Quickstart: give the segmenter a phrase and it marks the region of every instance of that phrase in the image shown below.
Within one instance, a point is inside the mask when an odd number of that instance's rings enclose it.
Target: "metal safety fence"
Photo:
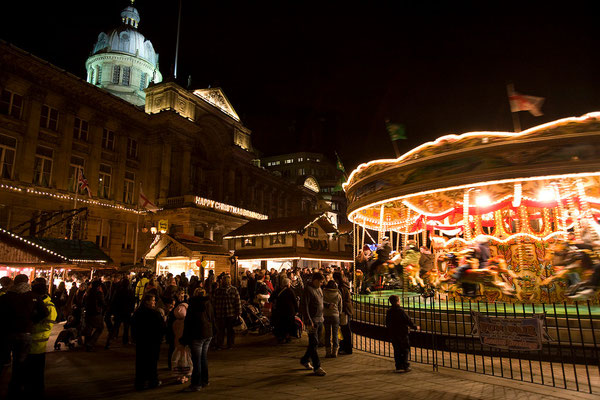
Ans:
[[[588,302],[548,304],[531,304],[488,302],[462,298],[446,298],[440,295],[428,298],[417,296],[401,298],[401,305],[420,329],[410,333],[410,361],[429,364],[436,370],[439,366],[589,393],[600,393],[600,310]],[[390,307],[387,294],[366,296],[354,295],[353,300],[355,310],[351,327],[355,335],[355,348],[382,356],[393,357],[393,350],[386,327],[386,312]],[[525,350],[514,343],[497,347],[497,341],[487,341],[484,332],[493,331],[496,323],[501,325],[507,321],[514,323],[533,320],[537,317],[540,322],[539,347]],[[483,318],[487,321],[485,326],[480,325]]]

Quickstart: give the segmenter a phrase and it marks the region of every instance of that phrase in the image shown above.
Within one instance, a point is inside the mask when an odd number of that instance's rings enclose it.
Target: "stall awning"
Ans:
[[[239,260],[258,260],[281,259],[295,259],[330,261],[353,262],[353,256],[351,252],[340,252],[318,251],[314,251],[303,248],[283,247],[279,248],[255,249],[241,250],[237,250],[235,254]]]
[[[291,217],[277,218],[265,220],[254,220],[249,222],[224,236],[223,239],[228,239],[285,234],[300,234],[311,225],[314,223],[318,223],[326,233],[335,233],[338,231],[325,214],[313,214],[309,215]]]
[[[206,255],[229,255],[229,252],[222,246],[217,244],[211,240],[190,235],[180,234],[168,235],[170,234],[162,234],[150,248],[146,254],[144,255],[145,259],[155,259],[166,251],[169,256],[185,256],[190,257]]]
[[[50,238],[24,237],[13,233],[3,228],[0,228],[0,237],[2,245],[2,251],[0,251],[0,263],[8,264],[37,263],[43,263],[55,265],[58,264],[64,265],[87,264],[107,264],[112,262],[112,259],[94,243],[89,241]]]

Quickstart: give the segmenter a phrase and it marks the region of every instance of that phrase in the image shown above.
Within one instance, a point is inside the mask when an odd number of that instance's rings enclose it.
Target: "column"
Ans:
[[[190,193],[190,180],[191,158],[191,151],[189,150],[189,146],[186,146],[182,153],[181,181],[180,195],[184,196],[185,195]]]
[[[26,99],[26,104],[24,117],[27,121],[27,126],[22,143],[18,143],[17,148],[17,157],[16,164],[14,168],[14,172],[15,180],[28,183],[31,183],[33,179],[33,168],[40,122],[41,108],[46,95],[44,91],[36,87],[32,87],[27,94]]]
[[[161,161],[160,174],[159,199],[165,199],[168,197],[169,187],[170,172],[171,160],[171,144],[164,143],[162,147],[162,154]]]

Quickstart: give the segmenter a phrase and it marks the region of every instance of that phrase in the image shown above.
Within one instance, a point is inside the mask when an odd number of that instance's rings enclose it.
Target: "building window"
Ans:
[[[103,128],[102,143],[102,148],[110,150],[114,150],[114,142],[115,136],[114,132],[105,128],[104,130]]]
[[[286,235],[284,234],[282,235],[274,235],[270,236],[270,244],[272,245],[281,244],[285,244],[286,242]]]
[[[298,171],[298,176],[302,176],[305,175],[305,169],[303,168],[299,168]]]
[[[83,173],[84,167],[84,159],[80,157],[76,156],[71,156],[69,172],[68,190],[74,194],[77,189],[79,194],[83,194],[83,191],[78,187],[79,173],[80,169]]]
[[[0,96],[0,113],[7,115],[20,119],[22,111],[23,105],[23,100],[22,96],[7,90],[2,90]]]
[[[96,244],[101,247],[104,248],[108,248],[109,244],[110,225],[109,225],[108,221],[103,220],[99,220],[96,238]]]
[[[130,71],[131,71],[130,67],[123,67],[122,85],[127,86],[131,85],[130,84]]]
[[[92,67],[89,71],[89,77],[88,82],[93,84],[94,82],[94,70]]]
[[[34,178],[33,183],[42,186],[49,187],[50,183],[52,170],[53,150],[49,148],[41,146],[37,146],[36,150],[36,154],[34,162]]]
[[[15,157],[17,140],[9,136],[0,135],[0,166],[1,172],[0,176],[5,179],[12,179]]]
[[[123,237],[122,248],[123,249],[131,249],[134,247],[133,244],[135,236],[135,229],[134,225],[129,223],[125,223],[125,230],[122,237]]]
[[[102,66],[97,66],[96,81],[95,80],[96,85],[100,85],[101,84],[102,74]]]
[[[89,126],[88,122],[77,117],[75,117],[74,122],[73,134],[73,138],[78,140],[87,141],[88,139],[88,132]]]
[[[98,193],[98,197],[107,199],[110,197],[111,183],[112,171],[112,167],[108,165],[104,164],[100,164],[99,172]]]
[[[147,74],[148,73],[143,72],[141,73],[140,84],[140,90],[142,90],[142,91],[146,88]]]
[[[314,237],[314,238],[318,237],[318,229],[315,227],[309,227],[308,230],[308,236],[310,237]]]
[[[40,127],[48,129],[55,131],[59,130],[58,129],[58,121],[59,115],[59,111],[46,105],[43,105],[41,110]]]
[[[136,140],[132,138],[128,138],[127,141],[127,158],[133,159],[137,159],[138,155],[138,147],[137,140]]]
[[[255,245],[255,237],[250,237],[252,238],[242,238],[242,247],[254,247]]]
[[[285,162],[285,164],[289,164],[293,163],[294,160],[292,159],[286,159]]]
[[[275,161],[271,164],[274,166],[276,166],[280,165],[280,161]]]
[[[113,69],[112,83],[115,84],[119,84],[120,78],[120,66],[114,66]]]
[[[134,195],[135,181],[135,174],[132,172],[126,171],[125,174],[123,194],[123,202],[129,204],[133,204]]]
[[[298,160],[298,162],[303,162],[303,157],[299,157]]]
[[[332,202],[331,205],[332,210],[334,211],[338,211],[340,210],[339,203],[337,202]]]

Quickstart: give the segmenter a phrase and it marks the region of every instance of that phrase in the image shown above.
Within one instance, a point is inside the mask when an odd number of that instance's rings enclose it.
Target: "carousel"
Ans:
[[[356,256],[360,259],[365,243],[387,248],[377,270],[365,270],[364,275],[377,275],[373,281],[382,287],[386,276],[392,271],[403,277],[402,289],[420,293],[433,292],[452,297],[469,295],[487,301],[534,303],[553,303],[586,299],[597,304],[599,299],[600,260],[598,256],[600,204],[600,113],[590,113],[581,117],[561,119],[520,132],[477,132],[444,136],[415,148],[396,159],[370,161],[353,171],[344,186],[348,201],[348,217],[355,225]],[[418,262],[410,261],[411,252],[427,254],[433,261],[425,272]],[[378,232],[370,236],[369,230]]]

